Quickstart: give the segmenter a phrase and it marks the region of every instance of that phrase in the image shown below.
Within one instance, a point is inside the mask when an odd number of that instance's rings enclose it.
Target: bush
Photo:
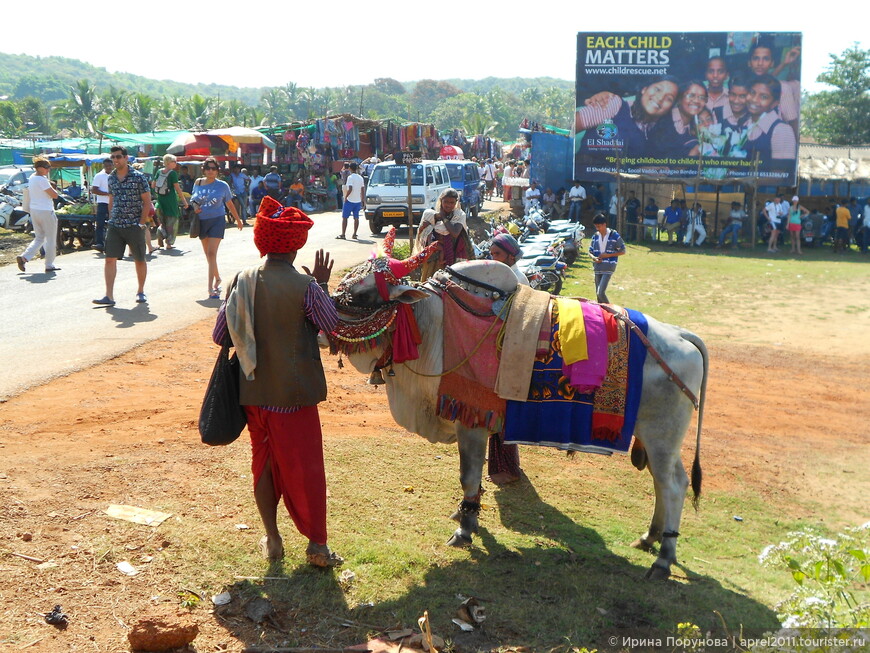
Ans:
[[[824,538],[807,530],[791,533],[788,540],[766,547],[759,557],[759,562],[766,567],[782,567],[790,573],[797,586],[792,594],[775,607],[785,628],[870,628],[870,603],[867,598],[870,585],[870,521],[859,527],[847,529],[835,539]]]

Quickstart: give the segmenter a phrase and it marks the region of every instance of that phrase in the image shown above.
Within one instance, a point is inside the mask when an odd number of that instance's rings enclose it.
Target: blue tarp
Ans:
[[[530,178],[538,181],[539,186],[543,190],[550,187],[554,192],[561,188],[570,188],[573,175],[573,139],[566,136],[541,132],[532,132],[531,148],[532,158]]]

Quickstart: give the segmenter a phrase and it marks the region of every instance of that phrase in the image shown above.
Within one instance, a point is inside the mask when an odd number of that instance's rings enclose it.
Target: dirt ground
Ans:
[[[0,405],[0,610],[0,650],[57,651],[127,651],[125,623],[140,608],[148,604],[152,587],[138,589],[121,578],[112,564],[98,566],[79,547],[108,503],[133,503],[137,493],[167,484],[180,495],[194,496],[212,470],[196,462],[204,448],[198,441],[195,418],[216,351],[208,344],[212,323],[203,322],[112,360],[29,391]],[[815,336],[800,328],[800,318],[780,314],[780,325],[794,327],[787,348],[708,339],[713,361],[705,421],[703,452],[706,491],[753,487],[761,497],[795,497],[818,506],[817,518],[824,519],[827,506],[838,505],[841,518],[856,524],[867,518],[855,498],[868,495],[870,462],[866,418],[870,411],[866,386],[869,352],[862,351],[848,359],[823,348]],[[384,429],[396,431],[381,390],[363,384],[365,379],[348,367],[338,369],[334,358],[326,356],[330,399],[320,408],[325,432],[372,438]],[[195,647],[200,653],[239,649],[205,609],[193,613],[201,629]],[[74,624],[63,633],[45,624],[40,615],[58,603],[76,610]],[[51,560],[65,567],[63,586],[49,586],[38,562]],[[135,462],[136,478],[121,477],[115,461]],[[160,586],[160,570],[153,570],[153,586]],[[172,544],[150,542],[151,552]]]

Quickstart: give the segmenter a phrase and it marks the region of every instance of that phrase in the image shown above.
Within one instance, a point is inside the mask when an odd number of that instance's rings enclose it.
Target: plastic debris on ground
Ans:
[[[140,572],[127,561],[123,561],[116,564],[116,568],[122,573],[128,576],[134,576]]]
[[[223,592],[213,596],[211,598],[212,603],[216,606],[226,605],[231,602],[232,598],[231,592]]]
[[[149,526],[158,526],[171,516],[171,513],[166,513],[133,506],[125,505],[110,504],[105,512],[111,517],[122,520]]]

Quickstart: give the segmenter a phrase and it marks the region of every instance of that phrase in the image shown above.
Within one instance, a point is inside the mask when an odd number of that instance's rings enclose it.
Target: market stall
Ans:
[[[59,250],[76,247],[76,242],[80,248],[89,247],[93,242],[95,231],[95,206],[89,202],[89,184],[98,168],[106,157],[104,154],[62,153],[50,153],[45,155],[51,164],[50,178],[58,183],[59,190],[63,191],[66,187],[63,181],[80,181],[82,192],[81,200],[58,208],[56,212],[58,219],[58,229],[57,242]]]
[[[422,158],[437,158],[442,142],[433,125],[418,123],[401,123],[394,121],[366,120],[350,114],[342,114],[320,119],[295,122],[262,129],[277,142],[273,159],[267,163],[277,166],[285,182],[285,187],[301,182],[303,201],[313,210],[331,210],[337,208],[336,189],[341,182],[332,176],[338,174],[346,161],[359,163],[373,156],[381,158],[398,151],[420,151]],[[245,164],[251,169],[255,164],[245,159]]]

